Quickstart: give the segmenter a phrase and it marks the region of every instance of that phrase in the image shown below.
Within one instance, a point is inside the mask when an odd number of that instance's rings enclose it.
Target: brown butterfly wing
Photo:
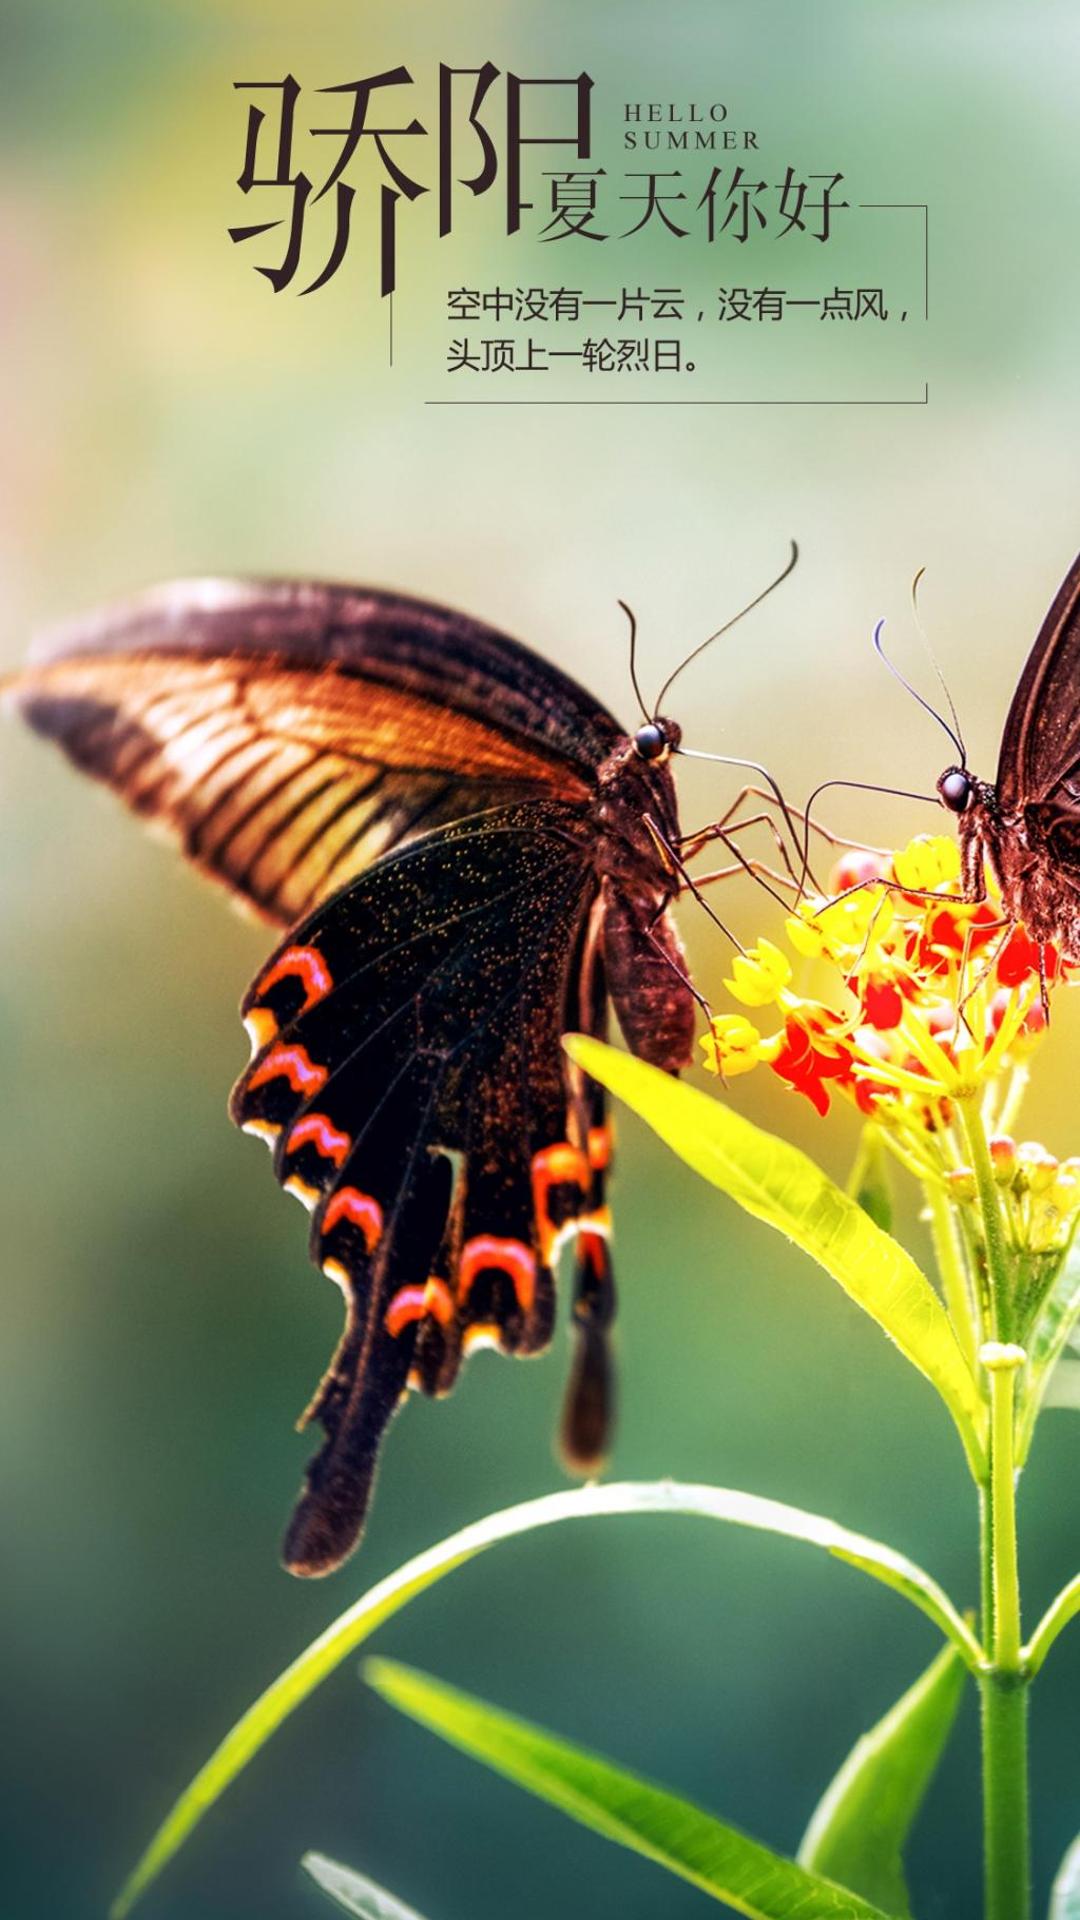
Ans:
[[[463,1355],[478,1343],[525,1355],[548,1344],[554,1316],[554,1255],[561,1230],[590,1204],[590,1159],[606,1159],[602,1094],[582,1106],[582,1091],[568,1084],[560,1037],[569,1024],[602,1022],[603,1002],[582,998],[583,951],[596,894],[587,823],[578,811],[546,800],[479,813],[400,848],[316,909],[261,970],[243,1004],[255,1054],[233,1093],[232,1117],[272,1147],[276,1177],[312,1211],[311,1255],[346,1296],[346,1323],[341,1342],[307,1415],[325,1430],[287,1535],[285,1560],[297,1574],[327,1573],[352,1549],[364,1522],[383,1433],[409,1385],[441,1395],[453,1385]],[[575,1311],[589,1351],[577,1370],[575,1438],[583,1432],[591,1460],[604,1438],[604,1350],[611,1295],[609,1275],[591,1272]]]
[[[999,802],[1007,812],[1035,804],[1074,820],[1080,811],[1080,559],[1078,555],[1061,586],[1037,636],[1018,683],[1003,730],[996,785]]]
[[[113,787],[135,811],[169,828],[191,860],[271,921],[287,926],[396,845],[480,808],[543,795],[581,806],[589,799],[593,773],[620,734],[616,722],[576,683],[508,637],[459,614],[393,593],[312,583],[213,580],[176,583],[80,622],[46,642],[45,655],[14,683],[10,697],[36,730],[56,740],[78,767]]]

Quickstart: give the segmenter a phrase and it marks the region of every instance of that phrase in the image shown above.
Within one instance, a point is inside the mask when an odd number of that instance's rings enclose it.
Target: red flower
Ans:
[[[837,1021],[838,1017],[822,1008],[817,1018],[789,1014],[785,1021],[785,1037],[775,1057],[770,1063],[774,1071],[790,1086],[807,1097],[822,1117],[828,1112],[830,1100],[827,1080],[843,1078],[849,1074],[854,1058],[849,1048],[841,1047],[822,1048],[818,1043],[825,1023]]]
[[[1002,986],[1009,988],[1021,985],[1028,977],[1039,972],[1040,948],[1022,926],[1017,926],[1012,932],[997,961],[997,975]]]
[[[862,997],[862,1007],[866,1020],[871,1027],[883,1032],[893,1030],[899,1025],[903,1015],[904,1001],[900,987],[893,981],[882,977],[867,980]]]

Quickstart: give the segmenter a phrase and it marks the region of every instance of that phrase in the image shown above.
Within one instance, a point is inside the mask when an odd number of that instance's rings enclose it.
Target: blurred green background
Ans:
[[[796,534],[805,556],[792,582],[681,683],[681,712],[696,745],[766,758],[795,795],[831,774],[926,788],[949,756],[942,736],[870,657],[869,628],[886,613],[896,653],[928,681],[907,611],[910,576],[925,564],[924,617],[955,691],[977,769],[988,775],[1013,679],[1080,534],[1078,27],[1071,4],[674,4],[463,0],[444,20],[422,5],[139,4],[1,0],[2,663],[16,665],[35,626],[174,573],[259,569],[379,581],[472,609],[560,661],[629,717],[622,596],[637,607],[649,683],[770,578]],[[480,1357],[449,1404],[412,1404],[393,1432],[363,1555],[329,1585],[301,1585],[276,1569],[277,1539],[310,1443],[291,1431],[337,1333],[339,1298],[306,1265],[302,1216],[273,1187],[261,1151],[228,1127],[224,1096],[246,1054],[234,1007],[268,942],[29,736],[6,728],[0,770],[5,852],[0,880],[0,1180],[5,1258],[1,1381],[5,1752],[3,1912],[24,1917],[98,1913],[167,1804],[238,1710],[349,1598],[408,1554],[484,1511],[560,1484],[550,1447],[566,1351],[529,1366]],[[383,316],[356,265],[315,298],[274,297],[224,229],[250,214],[235,189],[244,118],[231,82],[292,72],[313,88],[407,61],[427,81],[438,60],[595,75],[598,116],[625,98],[727,99],[773,161],[844,172],[863,200],[930,204],[932,319],[887,337],[786,335],[714,355],[711,392],[931,392],[925,408],[433,409],[447,285],[573,276],[576,257],[500,239],[492,208],[453,252],[414,242],[403,255],[396,367],[387,375]],[[886,1593],[786,1545],[677,1522],[625,1521],[544,1534],[462,1571],[381,1636],[389,1651],[625,1760],[788,1849],[842,1754],[931,1655],[931,1629]],[[931,1394],[819,1272],[719,1201],[627,1121],[615,1198],[622,1300],[620,1475],[707,1478],[827,1511],[922,1560],[962,1602],[974,1596],[974,1506],[957,1447]],[[430,1741],[340,1674],[271,1744],[148,1901],[161,1920],[284,1920],[322,1907],[296,1865],[309,1845],[363,1866],[436,1920],[692,1914],[702,1901]],[[977,1910],[978,1806],[970,1709],[913,1847],[916,1905],[925,1920]],[[1080,1562],[1080,1423],[1048,1416],[1024,1485],[1022,1549],[1031,1616]],[[1079,1636],[1065,1639],[1035,1700],[1035,1847],[1041,1887],[1080,1822]],[[1061,1153],[1080,1151],[1075,1095],[1080,1023],[1066,1006],[1040,1063],[1025,1129]],[[825,1125],[764,1073],[733,1090],[741,1109],[805,1142],[842,1176],[856,1137],[847,1113]],[[935,823],[926,809],[851,795],[833,810],[838,825],[890,841]],[[663,233],[604,271],[666,285],[692,268]],[[682,781],[687,825],[713,817],[736,783],[725,769],[693,766]],[[690,912],[684,922],[701,986],[717,992],[727,958],[718,934]],[[770,903],[750,892],[724,904],[746,937],[775,927]],[[875,262],[909,284],[912,231],[898,222]],[[724,277],[697,245],[693,272]]]

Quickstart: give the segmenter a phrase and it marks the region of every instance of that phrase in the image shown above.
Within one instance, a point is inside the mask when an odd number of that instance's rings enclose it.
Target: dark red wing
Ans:
[[[255,1054],[233,1095],[233,1117],[271,1144],[277,1178],[313,1210],[311,1257],[344,1290],[347,1318],[342,1342],[309,1412],[326,1430],[286,1540],[286,1560],[297,1573],[326,1573],[352,1549],[364,1520],[381,1436],[408,1384],[441,1393],[452,1385],[463,1353],[478,1343],[527,1354],[547,1344],[554,1316],[553,1258],[560,1230],[596,1198],[590,1161],[606,1158],[601,1107],[568,1084],[560,1035],[583,1016],[594,1026],[602,1019],[602,981],[584,986],[589,921],[596,895],[586,826],[573,808],[536,802],[474,816],[404,847],[320,907],[267,962],[244,1003]],[[610,1281],[594,1260],[579,1292],[579,1319],[591,1340],[577,1428],[594,1444]],[[598,1215],[590,1229],[602,1239],[605,1221]]]
[[[1009,811],[1034,803],[1061,801],[1074,814],[1080,795],[1076,790],[1080,771],[1080,559],[1078,555],[1061,586],[1029,654],[1010,707],[1002,737],[996,786],[1001,805]]]
[[[38,731],[56,740],[79,767],[115,788],[134,810],[170,829],[193,861],[272,921],[286,926],[379,857],[416,834],[482,808],[536,795],[580,805],[590,798],[596,769],[620,734],[615,720],[572,680],[511,639],[457,613],[391,593],[320,584],[226,580],[179,582],[75,624],[46,643],[43,657],[15,682],[9,696]]]

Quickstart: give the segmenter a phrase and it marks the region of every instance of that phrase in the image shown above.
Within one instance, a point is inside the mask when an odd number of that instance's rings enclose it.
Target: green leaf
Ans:
[[[686,1800],[541,1729],[396,1662],[374,1658],[365,1663],[364,1677],[384,1699],[452,1744],[596,1832],[644,1856],[755,1920],[881,1920],[882,1910],[755,1841]]]
[[[1047,1381],[1042,1400],[1043,1407],[1049,1409],[1080,1411],[1080,1360],[1062,1358],[1054,1367]]]
[[[1062,1631],[1080,1612],[1080,1574],[1077,1574],[1059,1591],[1042,1617],[1026,1646],[1021,1651],[1021,1663],[1032,1679],[1040,1669],[1050,1649]]]
[[[360,1920],[422,1920],[415,1910],[360,1873],[316,1852],[309,1852],[301,1859],[301,1866],[341,1909]]]
[[[810,1820],[797,1856],[804,1866],[839,1881],[900,1915],[910,1914],[902,1857],[903,1849],[945,1745],[959,1705],[966,1671],[955,1649],[947,1646],[871,1731],[860,1738],[827,1789]]]
[[[938,1584],[901,1554],[824,1518],[770,1500],[734,1491],[665,1481],[594,1486],[555,1494],[512,1507],[471,1525],[413,1559],[374,1586],[325,1629],[241,1716],[176,1802],[135,1867],[112,1908],[113,1920],[122,1920],[213,1805],[285,1719],[376,1628],[440,1578],[495,1543],[560,1521],[632,1513],[691,1514],[789,1537],[817,1546],[898,1591],[932,1619],[976,1667],[982,1657],[978,1642]]]
[[[1051,1891],[1048,1920],[1080,1920],[1080,1836],[1077,1836],[1065,1853]]]
[[[987,1412],[946,1313],[932,1285],[908,1253],[881,1229],[802,1152],[750,1123],[715,1098],[634,1057],[586,1036],[572,1035],[564,1043],[572,1059],[640,1115],[687,1164],[756,1217],[783,1232],[828,1271],[883,1328],[904,1354],[936,1387],[952,1413],[976,1472],[985,1466]]]
[[[1016,1453],[1018,1464],[1023,1464],[1027,1457],[1041,1405],[1067,1404],[1047,1397],[1058,1389],[1056,1377],[1061,1371],[1061,1357],[1080,1316],[1080,1249],[1074,1245],[1063,1260],[1061,1269],[1040,1309],[1026,1339],[1029,1361],[1017,1434]]]
[[[883,1232],[891,1232],[893,1217],[892,1190],[886,1151],[879,1126],[870,1121],[863,1127],[858,1151],[846,1192]]]

